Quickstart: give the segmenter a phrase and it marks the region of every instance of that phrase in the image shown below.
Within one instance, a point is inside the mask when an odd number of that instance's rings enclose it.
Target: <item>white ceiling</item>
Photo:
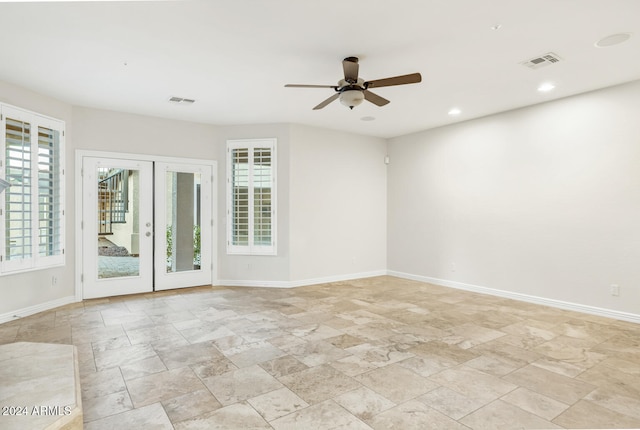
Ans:
[[[222,125],[285,122],[300,123],[383,137],[396,136],[630,81],[640,78],[640,0],[238,0],[184,1],[0,2],[0,79],[76,105]],[[318,112],[311,109],[332,94],[332,89],[284,89],[286,83],[335,85],[342,76],[341,60],[348,56],[360,57],[360,74],[366,81],[420,71],[423,83],[374,90],[392,102],[381,108],[367,102],[351,111],[336,101]],[[552,51],[563,61],[534,71],[519,63]],[[596,48],[593,43],[606,36],[624,31],[634,34],[627,42],[606,48]],[[167,100],[172,96],[196,99],[193,105],[171,105]],[[554,81],[556,90],[541,95],[536,89],[543,81]],[[455,106],[463,112],[455,118],[446,113]],[[371,115],[374,121],[360,120]]]

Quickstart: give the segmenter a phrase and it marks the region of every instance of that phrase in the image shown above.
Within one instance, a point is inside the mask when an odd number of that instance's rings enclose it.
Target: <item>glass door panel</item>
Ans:
[[[97,249],[98,269],[98,279],[134,276],[139,276],[140,272],[139,235],[139,175],[139,171],[120,168],[97,167],[98,220],[98,245]]]
[[[201,269],[201,228],[200,211],[201,173],[166,171],[166,198],[167,208],[165,217],[167,248],[166,250],[167,272],[181,272]]]
[[[211,284],[212,274],[211,259],[212,228],[211,223],[212,187],[210,166],[162,163],[158,162],[156,166],[156,225],[160,234],[156,235],[155,253],[156,257],[155,284],[157,290]]]

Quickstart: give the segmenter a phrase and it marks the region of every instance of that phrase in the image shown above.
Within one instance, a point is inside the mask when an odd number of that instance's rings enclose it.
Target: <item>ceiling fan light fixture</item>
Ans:
[[[356,106],[360,105],[364,101],[365,97],[363,91],[359,90],[345,90],[340,95],[340,102],[344,105],[352,109]]]

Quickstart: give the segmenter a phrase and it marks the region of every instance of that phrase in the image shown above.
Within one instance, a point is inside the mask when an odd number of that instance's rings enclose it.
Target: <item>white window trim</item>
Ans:
[[[0,196],[0,276],[13,274],[65,265],[65,182],[65,121],[59,120],[0,102],[0,177],[5,178],[6,172],[6,123],[7,117],[29,123],[32,131],[31,152],[31,183],[36,185],[32,190],[32,218],[31,235],[32,251],[31,258],[26,259],[8,260],[6,254],[6,222],[5,191]],[[59,201],[60,237],[60,254],[43,257],[39,255],[38,196],[38,126],[59,131],[59,158],[60,180]]]
[[[277,183],[276,179],[277,165],[277,153],[276,149],[277,143],[277,138],[263,138],[259,139],[249,139],[227,140],[227,161],[226,165],[227,187],[226,191],[227,203],[227,254],[242,255],[277,255]],[[250,150],[256,148],[271,148],[271,154],[271,238],[272,242],[270,246],[258,245],[253,244],[253,198],[250,197],[249,220],[249,245],[234,245],[232,240],[233,230],[233,218],[232,213],[233,203],[232,176],[233,172],[232,165],[232,149],[246,149]],[[252,188],[253,177],[250,173],[250,188]],[[248,193],[252,196],[254,193]]]

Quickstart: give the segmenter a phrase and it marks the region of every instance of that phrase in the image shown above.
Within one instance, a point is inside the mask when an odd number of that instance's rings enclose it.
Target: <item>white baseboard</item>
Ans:
[[[62,298],[32,306],[14,311],[3,314],[0,314],[0,324],[11,321],[45,311],[68,304],[77,302],[75,295]]]
[[[359,279],[379,276],[383,276],[387,274],[387,270],[380,270],[376,271],[364,272],[308,279],[293,281],[267,281],[245,280],[219,280],[213,285],[222,286],[251,287],[289,288],[292,288],[326,283],[346,281],[355,279]]]
[[[640,324],[640,315],[636,314],[619,311],[552,299],[485,287],[453,281],[394,271],[387,271],[388,275],[457,289],[480,293],[495,296],[562,309],[631,322]]]

